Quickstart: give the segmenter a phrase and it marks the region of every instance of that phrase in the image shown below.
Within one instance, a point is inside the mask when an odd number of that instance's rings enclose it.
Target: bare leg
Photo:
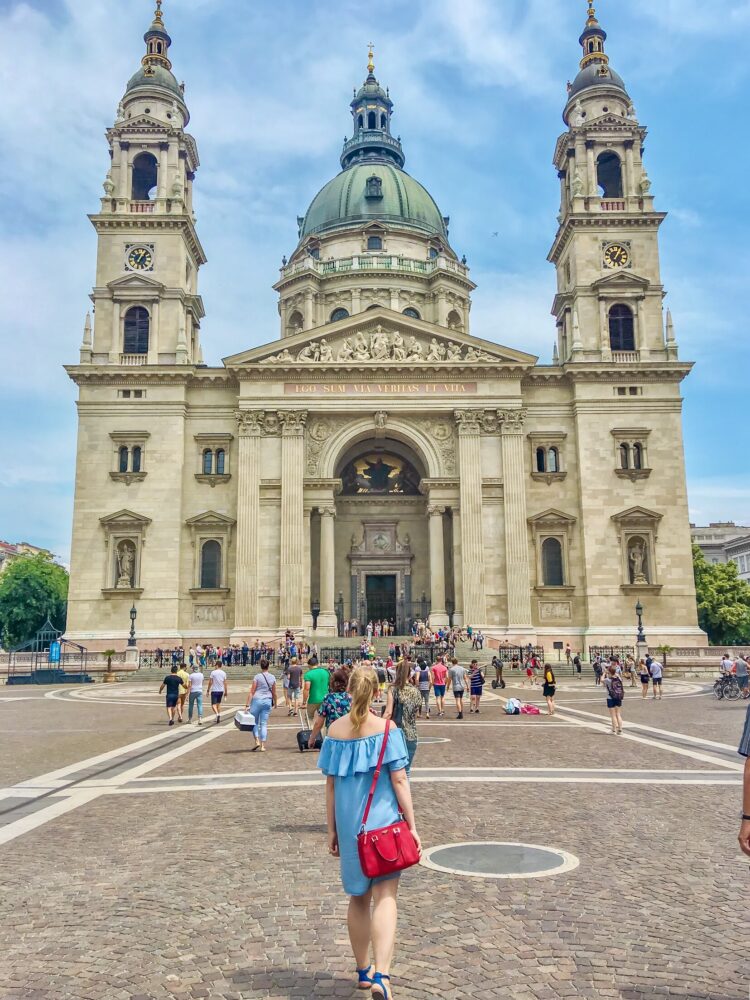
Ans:
[[[368,891],[364,896],[350,896],[347,918],[348,928],[351,945],[355,960],[357,969],[364,969],[368,967],[371,932],[371,926],[370,909],[372,892]]]
[[[375,971],[389,975],[394,951],[397,921],[397,896],[399,879],[392,879],[374,885],[372,891],[374,903],[371,921],[371,933],[375,966]]]
[[[617,729],[616,710],[615,708],[610,708],[609,711],[611,719],[612,729],[613,732],[616,732]]]

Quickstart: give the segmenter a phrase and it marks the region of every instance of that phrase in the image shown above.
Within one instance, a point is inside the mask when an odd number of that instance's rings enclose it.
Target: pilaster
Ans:
[[[290,410],[277,413],[282,427],[281,468],[281,535],[279,628],[301,628],[303,617],[304,533],[303,485],[304,463],[304,428],[308,411]]]
[[[444,534],[443,517],[446,508],[442,506],[431,506],[428,508],[429,526],[430,558],[431,603],[430,623],[431,627],[447,626],[449,622],[446,607]]]
[[[258,470],[260,463],[260,441],[264,411],[238,411],[236,415],[239,439],[237,518],[237,551],[235,593],[235,629],[248,629],[258,626],[258,565],[260,506]]]
[[[512,630],[532,630],[531,589],[529,551],[527,532],[526,479],[524,457],[524,432],[525,410],[498,411],[501,433],[503,474],[506,554],[508,599],[508,628]]]
[[[482,476],[480,439],[482,410],[457,410],[454,414],[458,428],[459,448],[460,497],[461,519],[461,539],[464,592],[464,622],[476,626],[486,624],[486,610],[482,506]]]

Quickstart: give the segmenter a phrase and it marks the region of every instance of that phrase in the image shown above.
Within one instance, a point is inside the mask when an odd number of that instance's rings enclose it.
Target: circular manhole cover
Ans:
[[[528,844],[499,842],[469,842],[443,845],[428,849],[423,854],[421,864],[430,869],[445,873],[488,879],[506,879],[537,878],[555,875],[574,870],[579,864],[579,859],[560,849]]]

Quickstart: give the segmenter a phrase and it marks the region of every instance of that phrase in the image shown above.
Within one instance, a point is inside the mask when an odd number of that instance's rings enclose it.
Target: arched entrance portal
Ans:
[[[448,609],[455,608],[453,589],[453,523],[449,507],[433,505],[429,475],[422,456],[405,441],[387,435],[362,438],[345,446],[335,462],[332,500],[310,510],[311,553],[320,553],[320,560],[311,559],[311,608],[320,605],[319,630],[328,633],[340,629],[344,620],[357,622],[362,633],[368,621],[389,621],[398,634],[407,634],[414,620],[429,618],[434,625],[449,623]],[[332,595],[335,615],[330,615]],[[445,581],[451,581],[446,593]]]

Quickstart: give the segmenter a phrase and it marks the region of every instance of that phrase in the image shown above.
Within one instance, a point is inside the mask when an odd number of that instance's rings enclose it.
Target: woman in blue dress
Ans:
[[[348,912],[348,930],[357,968],[359,990],[371,989],[373,997],[391,1000],[390,971],[394,951],[397,919],[397,896],[399,873],[374,879],[365,876],[359,863],[357,837],[385,732],[386,721],[369,710],[379,690],[378,676],[370,666],[356,668],[350,677],[348,690],[352,700],[351,712],[331,724],[317,764],[327,777],[326,797],[329,853],[340,860],[343,889],[350,897]],[[421,852],[406,769],[408,753],[402,732],[391,724],[380,778],[377,783],[368,822],[368,829],[376,829],[398,821],[402,814]],[[370,946],[374,961],[370,965]]]

